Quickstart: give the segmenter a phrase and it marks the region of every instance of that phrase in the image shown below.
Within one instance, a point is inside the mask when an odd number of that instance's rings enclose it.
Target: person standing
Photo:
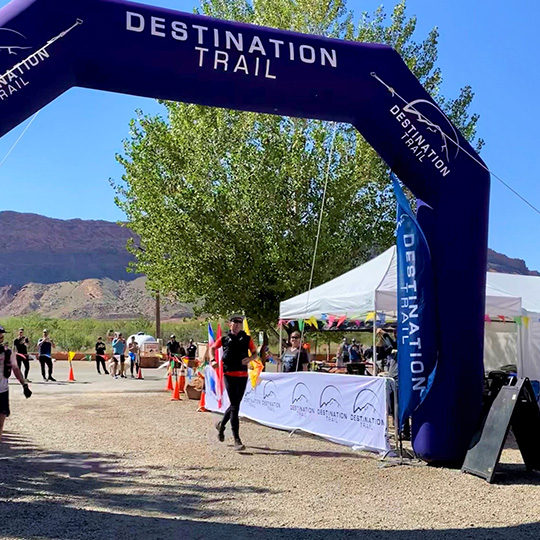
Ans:
[[[300,347],[301,335],[296,330],[290,335],[291,344],[283,353],[281,359],[281,371],[285,373],[301,371],[307,371],[310,360],[309,355],[306,349]]]
[[[230,421],[234,439],[234,447],[236,451],[246,450],[239,436],[239,414],[240,404],[244,395],[248,379],[248,362],[258,359],[253,339],[242,330],[243,316],[234,314],[229,320],[229,332],[224,336],[218,339],[210,348],[211,358],[215,358],[215,350],[223,346],[223,355],[222,359],[225,387],[229,397],[230,405],[222,419],[216,426],[218,433],[218,440],[223,443],[226,424]],[[214,360],[211,365],[216,369],[218,365]]]
[[[349,349],[350,359],[351,363],[355,363],[360,362],[361,358],[361,352],[360,347],[356,340],[353,337],[351,345]]]
[[[179,354],[180,348],[180,344],[176,339],[175,335],[171,335],[169,340],[167,343],[167,352],[170,358],[176,358]]]
[[[38,358],[41,365],[41,370],[43,379],[45,382],[48,381],[57,382],[52,376],[53,369],[52,354],[52,348],[56,346],[49,336],[47,329],[43,329],[43,336],[39,340],[37,345],[38,351]],[[46,365],[48,369],[48,378],[46,375]]]
[[[137,373],[139,369],[139,346],[134,336],[132,336],[130,341],[128,345],[128,350],[130,358],[130,370],[131,378],[134,378],[134,367]]]
[[[98,337],[95,347],[96,355],[95,354],[97,372],[101,375],[100,366],[102,367],[105,374],[110,374],[106,367],[106,344],[103,342],[102,337]]]
[[[25,382],[31,382],[28,378],[30,368],[30,364],[28,354],[28,349],[29,339],[24,336],[24,329],[20,328],[18,333],[18,337],[13,342],[14,347],[14,351],[16,354],[16,360],[19,370],[21,369],[21,365],[24,364],[24,376]]]
[[[118,333],[118,336],[114,339],[112,343],[113,353],[115,360],[114,367],[115,373],[117,368],[119,360],[120,366],[120,378],[126,378],[125,371],[125,355],[126,343],[123,337],[122,333]],[[114,377],[117,378],[116,372]]]
[[[0,440],[2,436],[5,419],[10,416],[9,397],[9,386],[8,382],[12,372],[18,380],[22,386],[25,397],[28,398],[33,395],[22,375],[16,362],[13,361],[12,351],[4,346],[5,329],[0,325]]]
[[[342,342],[339,347],[337,353],[337,368],[344,368],[345,364],[349,362],[349,346],[348,342],[347,337],[344,337]]]
[[[193,361],[195,360],[197,352],[197,348],[193,341],[194,340],[190,338],[189,345],[186,352],[188,360]]]

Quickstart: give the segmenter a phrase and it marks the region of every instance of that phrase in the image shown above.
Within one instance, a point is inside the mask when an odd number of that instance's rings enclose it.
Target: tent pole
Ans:
[[[376,360],[377,362],[376,341],[376,326],[377,316],[376,305],[375,307],[374,317],[373,324],[373,353],[372,357],[373,363],[372,376],[376,376],[377,374],[377,367]]]
[[[279,335],[278,354],[278,361],[281,360],[282,354],[283,354],[282,345],[282,340],[283,324],[282,324],[280,325],[279,326]],[[278,365],[279,367],[279,362]]]

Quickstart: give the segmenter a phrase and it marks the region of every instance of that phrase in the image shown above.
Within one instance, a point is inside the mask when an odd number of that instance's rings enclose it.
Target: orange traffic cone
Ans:
[[[180,377],[177,377],[175,386],[174,390],[173,395],[171,398],[172,401],[180,401]]]
[[[168,391],[172,391],[173,389],[172,374],[173,373],[169,372],[167,383],[165,390]]]
[[[75,382],[74,374],[73,369],[71,362],[70,363],[70,368],[68,378],[68,382]]]
[[[179,380],[180,381],[179,386],[179,391],[183,393],[185,393],[186,379],[186,378],[184,375],[180,375]]]
[[[143,380],[144,380],[144,376],[143,378],[141,367],[139,365],[138,373],[136,379]]]
[[[205,394],[204,389],[201,393],[201,396],[197,412],[207,412],[207,410],[205,407]]]

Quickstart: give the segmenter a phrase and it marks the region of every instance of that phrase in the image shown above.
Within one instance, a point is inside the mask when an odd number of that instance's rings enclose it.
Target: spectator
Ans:
[[[130,370],[131,378],[134,378],[134,368],[138,373],[139,367],[139,346],[134,336],[132,336],[130,341],[128,345],[129,354],[130,358]]]
[[[339,345],[337,353],[337,368],[343,368],[345,364],[349,362],[350,359],[349,346],[347,337],[344,337],[342,343]]]
[[[171,335],[169,340],[167,343],[167,354],[171,357],[176,357],[179,355],[180,349],[180,344],[176,339],[175,335]]]
[[[189,360],[195,360],[197,352],[197,348],[193,341],[193,339],[190,339],[188,348],[187,349],[187,356]]]
[[[26,398],[29,398],[32,394],[19,369],[16,362],[12,362],[12,351],[3,345],[5,329],[0,326],[0,440],[2,435],[5,419],[10,415],[9,398],[9,388],[8,381],[12,372],[23,387],[23,391]]]
[[[21,365],[24,364],[24,369],[25,371],[24,376],[25,382],[31,382],[28,378],[29,373],[30,365],[28,354],[28,349],[29,339],[24,336],[24,329],[20,328],[18,333],[18,337],[15,339],[13,344],[16,355],[16,359],[19,370],[21,369]]]
[[[113,339],[112,345],[113,349],[114,364],[113,367],[113,377],[118,378],[117,372],[118,366],[118,361],[120,364],[120,378],[126,378],[125,371],[125,355],[126,343],[122,333],[118,333],[117,337]]]
[[[105,362],[106,344],[103,342],[102,337],[98,337],[95,347],[96,355],[95,354],[97,373],[101,375],[100,366],[103,368],[105,374],[109,374],[109,371],[107,370]]]
[[[41,365],[41,370],[43,379],[46,383],[48,381],[57,382],[52,376],[53,369],[52,354],[52,350],[55,346],[54,342],[50,338],[47,329],[43,329],[43,336],[39,340],[37,345],[38,351],[38,358]],[[46,372],[45,367],[48,366],[48,377],[46,376]]]
[[[301,334],[295,331],[290,337],[291,345],[284,352],[281,358],[281,371],[287,373],[301,371],[307,371],[310,360],[309,355],[306,349],[300,346]]]
[[[349,349],[350,359],[351,362],[360,362],[361,358],[361,350],[359,345],[356,340],[356,339],[353,338]]]

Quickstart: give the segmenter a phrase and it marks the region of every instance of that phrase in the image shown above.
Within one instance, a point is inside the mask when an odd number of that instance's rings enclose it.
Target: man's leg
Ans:
[[[30,368],[30,363],[28,355],[25,355],[23,361],[25,368],[25,372],[24,376],[25,380],[29,380],[28,379]]]
[[[42,376],[45,381],[47,381],[46,371],[45,366],[45,357],[41,356],[39,357],[39,361],[40,363]]]
[[[229,395],[231,402],[231,414],[230,412],[231,426],[235,441],[240,441],[239,432],[239,412],[240,406],[245,390],[247,383],[247,377],[233,377],[237,380],[232,381],[231,392]]]
[[[96,367],[98,374],[101,374],[100,367],[101,357],[98,355],[96,355],[95,359],[96,365]]]
[[[52,358],[48,357],[47,356],[46,361],[48,368],[49,373],[48,380],[52,381],[56,381],[55,380],[52,376],[53,369],[53,365]]]
[[[2,435],[4,424],[6,417],[10,415],[9,404],[9,392],[8,391],[0,393],[0,440]]]
[[[4,423],[5,423],[6,415],[2,413],[0,413],[0,439],[1,441],[3,431]]]

